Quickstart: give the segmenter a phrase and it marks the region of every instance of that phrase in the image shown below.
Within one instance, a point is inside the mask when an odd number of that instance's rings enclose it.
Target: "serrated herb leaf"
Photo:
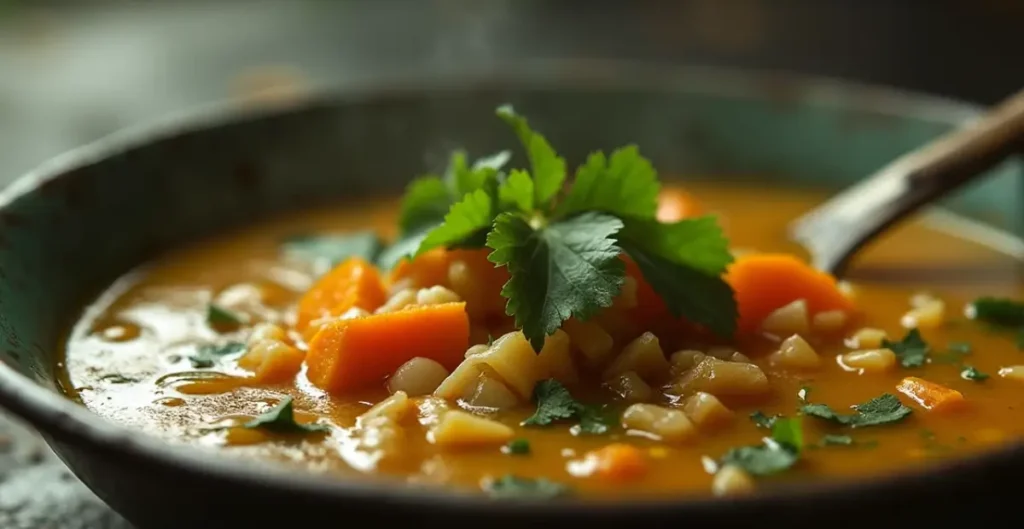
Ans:
[[[541,478],[532,479],[519,477],[511,475],[505,475],[487,484],[486,490],[491,497],[499,499],[551,499],[564,496],[570,493],[570,489],[564,485]]]
[[[418,232],[440,224],[443,220],[453,201],[448,185],[440,178],[436,176],[425,176],[412,181],[406,189],[401,206],[399,223],[400,235],[404,237],[411,233]]]
[[[534,186],[534,202],[538,208],[545,208],[561,189],[566,176],[566,165],[564,159],[558,156],[556,152],[543,136],[531,129],[526,119],[516,114],[511,106],[505,105],[497,109],[496,114],[512,128],[519,138],[529,158]]]
[[[584,165],[577,170],[573,184],[564,200],[560,203],[556,211],[556,215],[565,216],[585,211],[601,211],[623,217],[633,217],[641,219],[653,219],[656,213],[658,196],[660,189],[656,173],[650,162],[641,156],[637,147],[632,145],[615,150],[608,160],[602,152],[591,153]]]
[[[515,317],[515,321],[536,351],[540,351],[545,339],[571,317],[586,320],[602,308],[609,307],[624,282],[624,264],[618,257],[620,252],[613,237],[623,225],[619,219],[605,214],[588,212],[536,230],[522,217],[506,213],[499,215],[487,239],[487,246],[493,250],[488,259],[495,264],[507,266],[511,277],[502,290],[502,295],[508,299],[506,313]]]
[[[764,440],[764,445],[743,447],[730,450],[722,457],[721,464],[738,466],[750,474],[756,476],[765,476],[775,474],[791,468],[798,461],[804,444],[803,439],[802,425],[799,418],[784,418],[780,417],[775,420],[772,426],[772,437]]]
[[[323,424],[311,423],[301,423],[295,420],[292,397],[288,396],[282,399],[278,405],[271,410],[242,425],[245,429],[260,429],[280,434],[297,434],[324,433],[329,431],[329,427]]]
[[[499,188],[498,195],[501,209],[507,211],[514,210],[518,210],[525,213],[531,212],[534,208],[534,187],[533,182],[525,171],[517,170],[513,170]]]
[[[801,407],[801,412],[807,415],[830,421],[838,424],[855,428],[882,425],[900,422],[912,413],[911,409],[903,405],[895,395],[887,393],[853,407],[855,413],[849,414],[839,414],[825,404],[807,404]]]
[[[671,223],[662,223],[655,220],[645,220],[630,218],[624,219],[624,226],[619,236],[620,241],[627,242],[649,254],[657,256],[674,264],[685,266],[695,271],[714,276],[721,275],[734,260],[728,242],[714,216],[704,216]]]
[[[575,400],[565,387],[555,379],[547,379],[537,383],[534,388],[533,399],[537,407],[533,415],[522,422],[523,426],[546,426],[564,420],[575,419],[579,421],[576,429],[581,433],[598,435],[606,433],[613,421],[599,408],[581,403]]]
[[[429,232],[416,250],[415,257],[433,248],[458,244],[476,233],[489,227],[494,218],[494,212],[492,199],[484,190],[478,190],[467,194],[460,202],[453,205],[444,218],[444,222]]]
[[[212,367],[222,358],[231,355],[243,352],[246,348],[244,344],[236,342],[230,342],[222,345],[206,344],[198,347],[196,353],[188,358],[193,367],[199,369]]]
[[[351,257],[359,257],[371,262],[377,261],[378,257],[383,249],[383,245],[379,237],[373,231],[364,231],[348,234],[302,235],[290,237],[282,244],[282,251],[286,257],[316,264],[322,268],[330,268]]]
[[[902,366],[906,368],[920,367],[924,364],[930,351],[930,347],[922,338],[919,331],[915,328],[910,330],[900,342],[893,342],[886,339],[882,341],[882,346],[891,350],[895,353]]]

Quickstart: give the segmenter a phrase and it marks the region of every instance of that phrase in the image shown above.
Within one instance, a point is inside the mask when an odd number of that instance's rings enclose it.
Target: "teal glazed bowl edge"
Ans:
[[[1005,508],[1024,468],[1024,450],[1019,446],[914,472],[843,484],[790,486],[744,499],[684,498],[597,504],[578,501],[543,503],[495,502],[474,495],[418,490],[376,482],[351,482],[226,458],[207,451],[172,446],[98,417],[59,394],[56,365],[66,331],[87,304],[117,277],[165,250],[203,236],[291,210],[396,193],[415,175],[442,167],[450,149],[460,147],[477,156],[507,147],[509,135],[492,113],[499,104],[512,103],[575,165],[589,152],[635,142],[662,173],[758,181],[827,189],[842,189],[900,155],[977,116],[978,110],[968,105],[882,89],[786,75],[617,63],[572,61],[527,64],[491,72],[381,80],[371,84],[341,87],[295,103],[256,109],[225,104],[119,134],[60,157],[14,183],[0,197],[0,405],[37,428],[78,477],[139,528],[250,527],[258,523],[335,524],[363,517],[381,524],[481,520],[494,527],[520,527],[525,523],[583,523],[599,527],[641,523],[656,526],[690,523],[730,525],[768,519],[791,528],[887,522],[949,521],[987,509]],[[943,204],[948,209],[996,229],[1013,241],[1024,226],[1022,163],[1013,160]]]

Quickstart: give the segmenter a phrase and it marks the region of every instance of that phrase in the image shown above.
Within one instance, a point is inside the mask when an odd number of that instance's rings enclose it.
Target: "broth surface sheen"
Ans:
[[[428,441],[427,425],[406,426],[399,458],[381,459],[374,440],[359,436],[356,418],[389,395],[385,387],[335,397],[311,384],[302,370],[292,383],[237,385],[228,378],[211,380],[187,373],[215,371],[238,377],[247,373],[230,358],[212,369],[197,369],[190,358],[199,345],[215,340],[246,340],[247,328],[223,332],[208,324],[208,305],[212,300],[286,327],[299,296],[314,283],[318,270],[281,256],[280,242],[291,234],[341,232],[371,228],[390,238],[397,208],[394,201],[382,200],[272,221],[175,250],[123,277],[86,309],[70,333],[62,367],[65,394],[101,416],[173,442],[253,460],[286,462],[313,472],[338,473],[340,479],[394,478],[415,485],[439,485],[479,491],[481,482],[504,475],[547,479],[568,485],[586,497],[656,496],[709,493],[715,478],[708,465],[733,448],[758,445],[769,432],[748,418],[753,413],[794,415],[804,401],[826,404],[840,413],[887,392],[897,395],[914,413],[898,424],[848,429],[811,417],[802,418],[805,445],[799,463],[786,473],[757,481],[759,489],[788,480],[840,480],[888,473],[982,451],[1019,439],[1024,430],[1024,382],[999,375],[1000,369],[1024,363],[1012,333],[993,331],[964,317],[962,309],[980,295],[1020,299],[1024,294],[1015,261],[1005,254],[928,225],[926,216],[899,227],[862,253],[849,277],[863,319],[841,337],[814,345],[823,363],[811,371],[780,368],[768,359],[777,346],[763,341],[736,348],[764,370],[771,384],[770,396],[754,401],[731,400],[726,404],[735,413],[730,425],[683,443],[665,443],[623,429],[602,435],[572,435],[568,423],[538,429],[519,426],[533,411],[531,403],[493,415],[530,444],[529,455],[516,456],[497,446],[447,451]],[[819,193],[750,187],[695,184],[686,187],[720,221],[734,248],[801,254],[802,250],[786,239],[786,224],[821,200]],[[858,327],[883,329],[891,340],[900,340],[908,331],[901,323],[914,294],[927,292],[945,303],[945,321],[940,327],[920,331],[932,350],[925,366],[874,373],[845,369],[835,357],[851,350],[842,340]],[[585,454],[617,441],[640,447],[651,463],[644,477],[625,487],[619,482],[584,475]],[[285,395],[293,396],[299,418],[319,418],[333,427],[327,435],[279,438],[253,430],[216,428],[238,424],[266,412]],[[908,376],[920,377],[963,393],[965,408],[955,413],[937,413],[922,408],[895,389]],[[610,400],[597,383],[572,390],[576,396]],[[990,376],[982,381],[963,377],[967,367]]]

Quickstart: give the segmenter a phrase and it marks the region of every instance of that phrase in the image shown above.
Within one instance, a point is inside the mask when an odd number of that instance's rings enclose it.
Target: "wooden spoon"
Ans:
[[[814,265],[820,269],[838,275],[843,273],[851,257],[869,241],[895,223],[922,206],[939,198],[982,175],[985,171],[1015,153],[1024,152],[1024,89],[1004,101],[979,119],[895,160],[873,175],[846,190],[790,224],[790,237],[803,244],[811,253]]]

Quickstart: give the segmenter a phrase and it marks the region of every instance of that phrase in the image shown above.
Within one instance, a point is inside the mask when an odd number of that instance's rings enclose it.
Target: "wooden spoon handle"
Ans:
[[[945,135],[921,148],[898,158],[870,177],[840,194],[800,219],[792,227],[792,236],[811,251],[816,267],[836,274],[841,273],[852,255],[875,235],[919,208],[970,181],[1013,154],[1024,151],[1024,90],[1021,90],[975,121]]]

